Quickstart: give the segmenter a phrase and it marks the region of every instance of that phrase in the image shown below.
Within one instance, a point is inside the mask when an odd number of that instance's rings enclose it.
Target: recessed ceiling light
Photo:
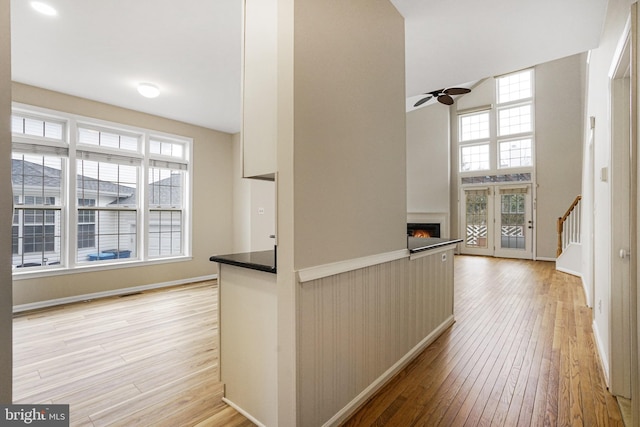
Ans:
[[[31,7],[40,13],[50,16],[56,16],[57,14],[57,10],[48,4],[41,2],[37,1],[33,1],[30,3]]]
[[[150,98],[154,98],[158,96],[159,96],[160,92],[159,88],[156,86],[150,83],[140,83],[137,89],[140,94],[145,97]]]

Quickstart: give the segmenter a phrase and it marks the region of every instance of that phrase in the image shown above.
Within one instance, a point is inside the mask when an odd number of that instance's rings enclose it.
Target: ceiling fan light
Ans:
[[[56,16],[57,14],[57,10],[50,5],[46,3],[38,1],[32,1],[30,4],[33,9],[42,14],[49,16]]]
[[[160,93],[160,89],[155,85],[150,83],[140,83],[137,88],[138,92],[143,96],[149,98],[154,98],[158,97]]]

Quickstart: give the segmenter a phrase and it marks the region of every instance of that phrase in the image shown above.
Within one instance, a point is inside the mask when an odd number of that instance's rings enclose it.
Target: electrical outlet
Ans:
[[[259,208],[258,209],[258,214],[260,215],[264,215],[265,213],[265,208],[261,207]]]
[[[600,315],[602,312],[602,300],[599,300],[598,304],[598,308]]]

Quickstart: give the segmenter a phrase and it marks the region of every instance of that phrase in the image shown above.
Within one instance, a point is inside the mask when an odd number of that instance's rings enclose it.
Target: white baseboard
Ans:
[[[266,427],[247,412],[230,400],[223,396],[222,401],[233,408],[248,419],[253,423],[259,427]]]
[[[132,293],[161,288],[209,280],[217,279],[218,275],[214,274],[212,275],[190,278],[166,282],[119,289],[108,291],[92,293],[50,300],[41,301],[33,303],[14,305],[13,312],[16,313],[25,311],[45,308],[77,302]]]
[[[584,279],[584,276],[580,275],[582,287],[585,295],[585,298],[587,307],[594,309],[593,301],[591,301],[590,289],[589,291],[587,284]]]
[[[535,261],[542,261],[555,262],[556,260],[556,258],[552,257],[543,257],[537,256],[539,257],[535,257]]]
[[[425,349],[432,343],[448,328],[456,322],[453,314],[442,323],[431,333],[420,342],[403,357],[399,360],[343,408],[325,423],[321,427],[330,427],[337,426],[349,417],[363,404]]]
[[[565,273],[578,277],[582,279],[582,277],[581,273],[573,271],[573,270],[567,268],[559,267],[556,266],[556,270],[561,272]]]
[[[610,388],[610,378],[609,365],[608,360],[606,356],[605,347],[602,341],[598,331],[597,326],[594,319],[592,323],[592,328],[595,340],[596,347],[599,357],[600,364],[603,372],[605,382],[607,387]]]

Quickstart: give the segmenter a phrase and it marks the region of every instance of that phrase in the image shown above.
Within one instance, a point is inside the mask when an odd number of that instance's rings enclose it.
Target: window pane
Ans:
[[[182,255],[182,211],[157,211],[155,210],[150,212],[149,221],[149,257],[177,255]]]
[[[532,143],[531,139],[524,139],[519,140],[500,142],[499,147],[499,162],[500,168],[521,167],[525,167],[532,166]]]
[[[532,132],[531,104],[527,104],[516,107],[498,110],[498,132],[499,136],[515,134],[527,132]]]
[[[77,199],[90,199],[95,200],[98,207],[137,206],[136,196],[137,188],[138,166],[123,165],[111,163],[86,160],[77,160]]]
[[[480,145],[461,146],[461,171],[468,171],[487,170],[490,166],[489,144],[484,144]]]
[[[51,121],[20,116],[14,114],[12,117],[12,132],[14,133],[32,136],[43,137],[59,140],[63,139],[64,124],[60,122]]]
[[[501,194],[501,247],[512,249],[525,249],[525,198],[525,194],[519,193],[515,194]]]
[[[79,128],[79,143],[83,144],[130,151],[139,151],[139,138],[134,136],[110,132],[84,128]]]
[[[149,199],[149,205],[155,207],[172,207],[177,208],[182,207],[183,195],[183,185],[185,172],[177,170],[154,168],[150,168],[149,173],[149,183],[148,187]]]
[[[489,112],[482,112],[482,113],[460,116],[460,141],[466,141],[489,138],[490,133],[489,122]]]
[[[498,78],[498,103],[503,103],[532,97],[532,74],[531,70],[525,71]]]
[[[465,215],[466,221],[466,232],[465,243],[467,247],[486,248],[488,244],[487,239],[488,198],[487,194],[480,192],[471,191],[466,193],[465,200],[466,211]]]
[[[137,211],[130,211],[96,210],[96,223],[89,227],[84,227],[82,236],[86,246],[81,248],[79,245],[77,257],[78,262],[91,262],[136,257],[137,225]],[[90,244],[93,239],[93,245]]]
[[[13,217],[17,216],[17,225],[12,226],[12,265],[19,268],[59,264],[61,259],[61,213],[60,209],[46,210],[39,210],[18,208]]]
[[[61,176],[63,163],[63,159],[57,157],[38,155],[28,155],[17,153],[12,153],[12,180],[14,196],[18,197],[17,204],[52,204],[61,203],[61,191],[62,181]],[[39,197],[38,202],[34,197]]]
[[[184,159],[185,155],[184,144],[175,142],[171,142],[155,140],[150,140],[150,153],[182,159]]]

